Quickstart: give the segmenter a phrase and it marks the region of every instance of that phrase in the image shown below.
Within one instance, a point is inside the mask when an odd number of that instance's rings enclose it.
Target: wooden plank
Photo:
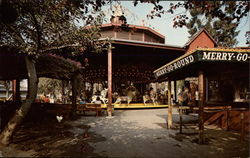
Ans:
[[[99,116],[99,113],[101,116],[102,110],[101,104],[78,104],[77,107],[77,111],[83,111],[81,112],[90,111],[95,111],[96,112],[96,116]]]

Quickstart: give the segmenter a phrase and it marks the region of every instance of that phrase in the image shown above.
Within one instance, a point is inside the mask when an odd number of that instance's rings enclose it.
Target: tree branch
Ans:
[[[77,47],[81,47],[81,45],[79,44],[70,44],[68,45],[62,45],[60,46],[47,48],[43,50],[40,51],[43,53],[49,51],[57,50],[65,48],[72,48]]]

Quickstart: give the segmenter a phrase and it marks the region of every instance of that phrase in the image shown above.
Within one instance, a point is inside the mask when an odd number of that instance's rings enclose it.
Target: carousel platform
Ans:
[[[127,105],[129,104],[113,104],[115,109],[139,109],[154,108],[167,108],[168,106],[169,105],[154,104],[156,105],[152,104],[148,104],[144,105],[143,103],[130,103],[132,104]],[[107,108],[107,104],[102,104],[101,108],[102,107],[103,108]]]

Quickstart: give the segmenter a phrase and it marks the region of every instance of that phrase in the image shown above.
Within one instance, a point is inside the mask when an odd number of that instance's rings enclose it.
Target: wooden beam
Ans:
[[[176,85],[177,87],[177,82],[178,81],[174,80],[174,95],[175,105],[177,101],[177,92]]]
[[[168,126],[168,129],[172,128],[172,108],[171,93],[171,81],[169,78],[168,83],[168,124],[167,122]]]
[[[202,72],[199,72],[198,80],[198,84],[199,98],[199,144],[204,144],[204,111],[205,95],[206,97],[205,90],[205,79],[204,72],[200,71]]]
[[[16,101],[16,80],[12,80],[12,95],[13,101]]]
[[[110,116],[111,118],[112,114],[112,47],[110,43],[110,46],[108,50],[108,104],[107,108],[108,116]]]
[[[74,117],[76,114],[77,107],[76,103],[77,97],[77,75],[75,75],[77,74],[73,75],[71,82],[72,82],[72,116]]]

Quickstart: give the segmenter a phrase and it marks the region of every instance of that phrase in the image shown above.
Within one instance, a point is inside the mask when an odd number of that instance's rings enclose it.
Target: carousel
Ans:
[[[84,102],[93,103],[100,100],[105,108],[108,102],[111,98],[113,104],[115,108],[144,108],[163,107],[167,107],[167,87],[165,82],[158,83],[155,79],[153,72],[156,68],[163,65],[167,61],[171,61],[185,53],[185,49],[181,47],[165,44],[165,37],[159,33],[148,27],[144,26],[131,25],[126,23],[126,18],[122,15],[118,16],[113,16],[111,19],[111,23],[101,25],[101,34],[103,39],[109,38],[111,41],[111,46],[109,50],[100,54],[94,53],[85,53],[83,57],[88,59],[89,64],[84,73],[84,88],[81,93],[81,97]],[[111,97],[108,99],[108,88],[111,92]]]

